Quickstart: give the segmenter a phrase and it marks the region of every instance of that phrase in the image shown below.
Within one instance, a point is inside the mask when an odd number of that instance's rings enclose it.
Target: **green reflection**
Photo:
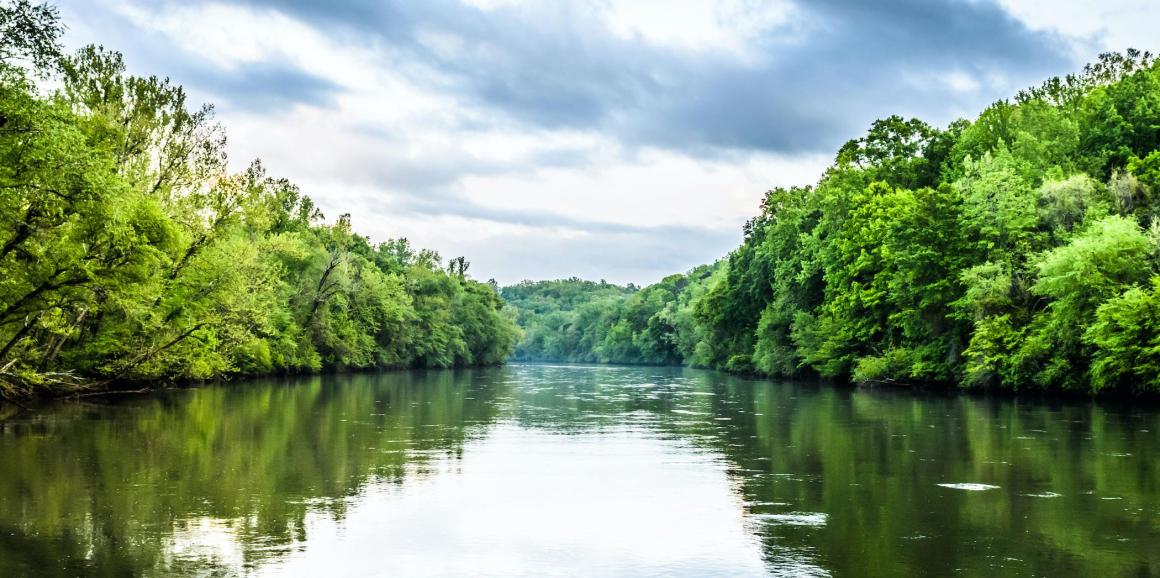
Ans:
[[[490,423],[496,417],[495,397],[503,382],[489,378],[489,370],[462,370],[314,377],[279,383],[270,381],[243,386],[207,388],[109,403],[68,403],[3,423],[0,438],[5,473],[0,478],[0,576],[39,575],[111,575],[200,573],[216,565],[193,551],[190,557],[174,556],[176,536],[208,519],[239,544],[244,564],[251,567],[306,540],[304,521],[307,511],[323,509],[340,518],[350,498],[369,482],[399,482],[408,474],[421,475],[430,451],[456,455],[471,434],[471,426]]]
[[[0,421],[0,576],[230,574],[262,568],[312,544],[312,514],[340,520],[374,488],[396,488],[404,501],[413,481],[474,474],[469,469],[449,474],[439,464],[455,463],[499,425],[555,434],[555,439],[597,444],[603,435],[662,441],[673,454],[709,456],[729,474],[701,482],[730,485],[741,522],[759,541],[768,572],[874,576],[930,575],[1005,576],[1050,575],[1142,576],[1160,573],[1160,415],[1153,410],[888,391],[869,392],[747,380],[689,369],[527,365],[485,370],[387,373],[262,382],[96,402],[55,404]],[[599,499],[594,494],[552,495],[550,485],[541,496],[573,503]],[[981,492],[939,486],[965,483],[998,486]],[[562,519],[560,533],[575,529]],[[700,566],[686,575],[712,571]]]
[[[1091,404],[1046,404],[963,396],[919,396],[909,392],[854,392],[829,388],[770,386],[711,376],[705,380],[716,384],[715,413],[733,418],[723,428],[718,448],[737,466],[744,499],[753,513],[792,509],[826,514],[826,523],[815,527],[780,523],[757,525],[769,561],[805,556],[832,572],[862,576],[941,575],[998,576],[1145,576],[1160,573],[1160,417],[1156,412],[1115,410]],[[976,483],[1000,486],[988,491],[965,491],[938,486],[944,483]]]

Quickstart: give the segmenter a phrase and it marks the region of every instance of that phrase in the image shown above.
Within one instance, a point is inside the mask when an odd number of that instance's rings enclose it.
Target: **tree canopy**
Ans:
[[[529,358],[686,364],[770,376],[813,375],[860,382],[1081,391],[1160,391],[1158,291],[1160,280],[1160,64],[1147,52],[1106,53],[1078,74],[1051,80],[987,107],[974,121],[960,120],[940,129],[919,120],[893,116],[874,122],[865,136],[848,141],[816,185],[768,191],[759,214],[744,225],[744,242],[713,269],[700,269],[607,301],[596,287],[572,280],[570,286],[592,297],[566,314],[529,309],[520,287],[505,289],[528,331],[517,351]]]
[[[445,269],[437,253],[413,250],[404,238],[375,243],[355,232],[350,214],[328,222],[308,197],[289,181],[271,176],[258,160],[237,174],[228,170],[224,128],[215,122],[212,106],[190,107],[184,89],[165,78],[129,75],[120,54],[92,45],[65,56],[57,43],[62,27],[55,10],[22,0],[0,7],[0,394],[11,395],[67,390],[115,380],[185,380],[283,372],[406,367],[449,367],[503,363],[519,334],[495,287],[467,277],[468,262],[460,256]]]

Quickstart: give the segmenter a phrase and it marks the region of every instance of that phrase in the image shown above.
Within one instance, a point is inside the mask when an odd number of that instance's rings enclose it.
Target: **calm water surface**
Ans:
[[[0,423],[0,576],[153,575],[390,576],[903,576],[1160,576],[1160,411],[1078,403],[1049,403],[842,389],[744,380],[714,373],[670,368],[519,365],[489,370],[392,373],[264,381],[159,394],[58,403],[10,415]]]

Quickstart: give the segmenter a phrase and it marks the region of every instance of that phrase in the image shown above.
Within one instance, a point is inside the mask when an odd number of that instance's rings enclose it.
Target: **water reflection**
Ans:
[[[485,373],[419,372],[321,378],[172,392],[166,395],[62,404],[6,422],[0,432],[0,453],[6,468],[0,479],[0,576],[36,573],[130,575],[140,573],[166,574],[226,564],[253,568],[307,542],[306,513],[321,512],[341,520],[354,496],[368,484],[398,484],[408,477],[423,476],[433,455],[460,453],[465,441],[495,419],[497,389]]]
[[[77,403],[55,404],[0,421],[0,575],[316,575],[834,575],[899,576],[1151,575],[1160,571],[1160,413],[1076,403],[1052,404],[775,384],[683,369],[528,365],[486,370],[370,374],[264,382]]]

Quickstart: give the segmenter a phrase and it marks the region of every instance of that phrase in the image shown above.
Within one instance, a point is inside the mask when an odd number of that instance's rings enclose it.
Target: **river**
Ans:
[[[0,420],[0,576],[108,575],[401,576],[1134,576],[1160,575],[1160,410],[1107,404],[877,391],[751,380],[691,369],[560,365],[514,365],[493,369],[380,373],[265,380],[156,393],[49,402]]]

